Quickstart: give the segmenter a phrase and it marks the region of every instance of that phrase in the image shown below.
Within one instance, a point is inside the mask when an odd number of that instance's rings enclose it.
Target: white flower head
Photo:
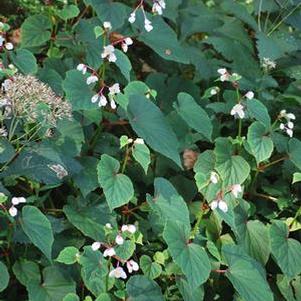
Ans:
[[[13,197],[11,201],[14,206],[16,206],[20,204],[21,203],[26,203],[26,199],[23,197]]]
[[[117,235],[115,239],[116,244],[121,245],[123,245],[124,241],[123,237],[121,235]]]
[[[166,4],[164,0],[155,0],[153,5],[152,8],[152,12],[161,15],[163,14],[163,9],[167,8],[166,7]]]
[[[276,64],[275,61],[274,61],[269,58],[263,58],[262,65],[263,68],[267,70],[271,70],[276,68]]]
[[[124,225],[121,227],[121,231],[123,232],[127,232],[125,231],[132,233],[133,235],[136,231],[137,230],[135,225],[131,225],[131,224],[129,225]]]
[[[117,83],[116,83],[110,87],[109,88],[109,94],[111,95],[115,95],[120,93],[120,85]]]
[[[147,32],[149,32],[153,30],[152,22],[148,19],[146,17],[144,20],[144,27]]]
[[[117,278],[117,279],[121,278],[122,279],[126,279],[127,277],[127,276],[125,272],[122,267],[117,267],[117,268],[112,270],[111,272],[110,270],[109,277],[113,278]]]
[[[102,58],[107,58],[109,62],[116,62],[117,58],[114,52],[115,52],[115,49],[113,45],[108,45],[103,47],[103,51],[101,55]]]
[[[213,171],[212,171],[210,175],[210,182],[214,184],[217,184],[219,179],[219,177],[217,173]]]
[[[285,125],[282,123],[281,122],[279,127],[282,131],[283,130],[285,129]]]
[[[212,95],[212,96],[217,94],[219,91],[218,87],[213,87],[210,91],[210,95]]]
[[[128,19],[128,20],[131,24],[135,22],[136,20],[136,12],[135,11],[131,13],[129,18]]]
[[[246,98],[250,100],[254,98],[254,92],[252,91],[248,91],[245,95]]]
[[[108,102],[107,98],[103,95],[101,95],[99,99],[99,104],[97,104],[101,107],[105,107],[106,106]]]
[[[243,119],[245,117],[244,106],[241,104],[239,103],[235,105],[234,106],[231,111],[230,114],[236,118]]]
[[[236,185],[232,185],[231,190],[232,194],[237,198],[239,194],[240,193],[242,192],[242,188],[240,184],[234,184]]]
[[[94,242],[91,246],[92,250],[95,251],[99,250],[101,246],[101,243],[99,242]]]
[[[18,211],[16,207],[12,206],[11,206],[9,210],[8,209],[10,216],[15,217],[17,215]]]
[[[116,102],[112,99],[111,98],[110,103],[111,109],[115,110],[117,107]]]
[[[127,260],[126,266],[127,264],[127,268],[130,274],[131,273],[134,271],[138,271],[139,270],[139,266],[138,263],[133,260],[129,260],[128,262]]]
[[[98,102],[100,97],[99,94],[95,94],[91,99],[91,102],[94,103]]]
[[[10,51],[11,50],[15,49],[14,48],[13,44],[9,42],[5,44],[5,48]]]
[[[218,201],[214,200],[215,201],[212,201],[209,205],[211,209],[211,210],[215,210],[218,206]]]
[[[144,140],[141,138],[137,138],[136,140],[135,138],[134,144],[145,144]]]
[[[294,123],[290,121],[287,123],[287,127],[290,129],[293,129],[294,127]]]
[[[293,136],[293,130],[288,128],[286,130],[287,135],[292,138]]]
[[[115,255],[116,255],[115,249],[113,248],[108,248],[104,251],[103,256],[105,257],[109,257],[107,256],[111,257]]]
[[[89,85],[97,82],[98,81],[98,77],[96,75],[92,75],[88,77],[86,81],[87,85]]]
[[[128,51],[128,46],[132,45],[133,44],[133,40],[129,37],[128,37],[124,39],[121,45],[122,48],[125,53]]]
[[[81,64],[77,65],[77,70],[81,72],[82,72],[83,75],[86,74],[87,70],[87,66],[84,64]]]
[[[287,113],[286,116],[287,119],[291,120],[295,120],[296,118],[294,114],[292,113]]]
[[[106,228],[110,230],[113,229],[112,225],[110,223],[106,223],[105,226]]]
[[[112,26],[110,22],[109,21],[105,21],[104,23],[103,21],[103,25],[104,29],[108,30],[112,30]]]
[[[221,75],[224,75],[228,73],[228,72],[226,68],[220,68],[216,71]]]
[[[216,200],[212,201],[209,205],[212,210],[216,210],[218,208],[222,211],[226,213],[228,211],[228,207],[227,203],[223,200]]]

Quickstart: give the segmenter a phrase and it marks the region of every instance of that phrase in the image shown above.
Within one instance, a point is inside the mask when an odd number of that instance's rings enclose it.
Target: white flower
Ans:
[[[13,50],[14,48],[13,44],[9,42],[10,43],[6,43],[5,46],[5,48],[8,50]]]
[[[104,251],[103,256],[105,257],[109,257],[107,256],[111,257],[115,255],[116,255],[115,249],[113,248],[108,248]]]
[[[117,267],[117,268],[112,270],[111,272],[110,270],[109,277],[114,278],[120,279],[118,278],[126,279],[127,277],[126,273],[125,272],[122,267]]]
[[[123,232],[129,231],[128,230],[128,225],[122,225],[121,230]]]
[[[106,223],[105,226],[106,228],[111,230],[112,229],[113,229],[112,225],[110,223]]]
[[[99,94],[95,94],[91,99],[92,104],[93,103],[96,103],[99,99],[100,98]]]
[[[115,110],[117,107],[116,103],[112,98],[110,101],[110,105],[113,110]]]
[[[211,202],[210,205],[209,205],[212,210],[214,210],[218,208],[224,212],[226,213],[228,210],[228,206],[226,202],[222,200],[215,200]]]
[[[242,192],[242,188],[240,184],[234,184],[236,185],[232,185],[231,190],[232,194],[237,198],[239,194],[240,193]]]
[[[86,81],[87,84],[89,85],[94,83],[98,81],[98,77],[96,75],[92,75],[88,77]]]
[[[210,91],[210,95],[212,95],[212,96],[217,94],[218,93],[218,89],[216,88],[212,88]]]
[[[129,16],[128,20],[130,23],[134,23],[136,20],[136,14],[137,13],[133,12],[130,14],[130,18]]]
[[[137,138],[136,140],[135,138],[134,144],[145,144],[144,140],[141,138]]]
[[[126,266],[127,264],[127,268],[130,274],[131,273],[134,271],[138,271],[139,270],[139,266],[138,263],[133,260],[129,260],[128,262],[127,260]]]
[[[133,44],[133,40],[129,37],[128,37],[124,39],[121,46],[124,52],[126,53],[128,50],[128,46],[132,45]]]
[[[246,98],[250,100],[254,98],[254,92],[250,91],[248,91],[245,95]]]
[[[290,129],[293,129],[294,127],[294,123],[290,121],[287,123],[287,127]]]
[[[102,58],[108,58],[108,61],[111,62],[116,62],[117,58],[114,52],[115,50],[114,46],[113,45],[103,46],[103,51],[101,55]]]
[[[219,179],[218,174],[216,172],[212,171],[210,175],[210,180],[213,184],[217,184]]]
[[[115,239],[115,241],[118,245],[122,245],[124,242],[124,240],[122,236],[121,235],[117,235]]]
[[[110,22],[106,21],[104,22],[103,23],[103,27],[107,30],[111,30],[112,28],[112,26]]]
[[[151,21],[149,19],[145,18],[144,23],[144,27],[147,32],[149,32],[153,30],[153,27]]]
[[[11,201],[14,206],[16,206],[21,203],[26,203],[26,199],[23,197],[13,197]]]
[[[287,113],[286,116],[287,119],[290,119],[295,120],[296,118],[294,114],[292,113]]]
[[[87,70],[87,66],[83,64],[79,64],[77,67],[77,70],[81,72],[82,72],[83,75],[86,74]]]
[[[15,217],[17,215],[18,211],[16,207],[12,206],[11,206],[9,210],[9,214],[13,217]]]
[[[99,250],[101,246],[101,243],[99,242],[94,242],[91,246],[92,250],[95,251]]]
[[[163,0],[155,0],[152,8],[152,12],[155,13],[159,13],[157,14],[162,15],[163,13],[163,9],[167,8],[166,7],[165,1]]]
[[[4,80],[4,81],[1,86],[3,91],[8,91],[9,88],[12,82],[12,80],[8,79]]]
[[[285,129],[285,125],[282,123],[281,122],[279,127],[282,131],[283,130]]]
[[[123,232],[127,232],[125,231],[132,233],[133,235],[136,231],[136,226],[134,225],[124,225],[121,227],[121,231]]]
[[[226,68],[220,68],[216,71],[221,75],[224,75],[228,73]]]
[[[239,103],[235,105],[232,109],[230,114],[235,117],[237,117],[241,119],[243,119],[245,117],[244,106]]]
[[[292,138],[293,137],[293,133],[292,129],[286,129],[286,132],[288,136]]]
[[[101,95],[99,99],[100,99],[99,102],[98,106],[99,105],[101,107],[102,107],[106,106],[108,101],[107,102],[107,98],[103,95]]]
[[[116,83],[110,87],[109,88],[109,94],[112,95],[119,94],[120,92],[120,85],[117,83]]]
[[[276,63],[269,58],[263,58],[262,67],[268,70],[275,69],[276,67]]]
[[[214,200],[215,201],[212,201],[209,205],[212,210],[215,210],[218,206],[218,201]]]
[[[5,41],[5,40],[1,34],[0,36],[0,47],[2,47]]]

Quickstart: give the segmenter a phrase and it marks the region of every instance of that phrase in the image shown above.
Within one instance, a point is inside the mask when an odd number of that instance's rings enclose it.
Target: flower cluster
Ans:
[[[5,32],[9,30],[9,26],[8,25],[1,22],[0,23],[0,51],[4,49],[9,50],[9,51],[14,49],[14,47],[12,43],[7,41],[5,37]]]
[[[241,101],[240,102],[233,106],[233,108],[231,110],[230,114],[236,118],[242,119],[245,118],[245,107]],[[246,98],[250,100],[254,98],[254,92],[250,91],[249,91],[243,96]]]
[[[220,74],[219,80],[222,82],[228,81],[234,83],[241,79],[241,77],[240,75],[236,73],[232,73],[232,74],[225,68],[221,68],[216,71]]]
[[[36,122],[42,117],[44,121],[48,123],[52,126],[56,126],[58,120],[72,117],[72,111],[70,103],[65,101],[60,97],[57,96],[50,87],[33,76],[18,74],[10,79],[5,80],[2,86],[2,92],[0,96],[2,96],[1,102],[11,111],[13,115],[23,118],[26,121],[31,123]]]
[[[11,201],[12,205],[9,210],[8,209],[10,215],[13,217],[15,217],[17,215],[18,211],[19,210],[15,207],[18,205],[22,203],[26,203],[26,199],[23,197],[13,197]]]
[[[276,68],[276,63],[269,58],[263,58],[262,63],[263,64],[261,64],[263,68],[267,71],[269,71]]]
[[[105,257],[114,257],[117,261],[117,266],[110,271],[109,277],[116,278],[126,279],[127,275],[123,267],[120,266],[120,264],[126,264],[127,269],[129,273],[139,270],[139,264],[132,259],[125,261],[120,258],[116,255],[116,251],[114,246],[120,246],[124,244],[127,235],[133,235],[137,230],[135,225],[129,224],[127,225],[123,225],[120,230],[115,237],[114,243],[109,245],[102,242],[95,242],[91,245],[92,251],[96,251],[103,247],[105,248],[103,255]],[[111,224],[107,223],[104,227],[108,230],[112,230],[113,228]]]
[[[295,115],[292,113],[287,113],[286,110],[282,110],[279,115],[280,118],[286,120],[286,123],[280,123],[280,129],[286,132],[286,133],[289,137],[293,137],[293,133],[294,123],[291,121],[296,119]]]
[[[138,9],[141,9],[144,19],[144,27],[147,32],[149,32],[153,30],[152,22],[147,18],[144,8],[144,0],[141,0],[140,2],[131,13],[128,19],[128,20],[130,23],[134,23],[136,20],[136,14]],[[166,4],[164,0],[153,0],[152,12],[155,14],[163,15],[163,11],[166,7]]]
[[[91,98],[91,102],[94,103],[98,103],[99,108],[100,107],[104,107],[108,104],[108,100],[106,96],[104,94],[105,89],[109,90],[108,91],[108,96],[110,103],[110,105],[112,109],[116,109],[116,103],[114,99],[116,95],[120,93],[120,86],[117,82],[111,86],[107,86],[103,82],[102,85],[97,94],[96,94]],[[79,64],[76,69],[84,74],[86,74],[88,70],[92,74],[87,78],[86,82],[88,86],[89,85],[99,82],[100,80],[97,74],[96,70],[84,64]]]

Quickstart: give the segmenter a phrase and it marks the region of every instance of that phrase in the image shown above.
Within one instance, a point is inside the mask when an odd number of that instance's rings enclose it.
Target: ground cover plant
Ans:
[[[53,301],[181,301],[286,301],[301,301],[301,211],[300,206],[301,156],[300,126],[301,110],[301,2],[297,0],[143,0],[136,1],[85,0],[5,0],[0,10],[0,300]]]

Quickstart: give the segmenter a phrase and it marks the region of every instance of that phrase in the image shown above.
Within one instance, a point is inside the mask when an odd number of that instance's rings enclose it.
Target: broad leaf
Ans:
[[[142,144],[134,143],[133,149],[132,152],[134,159],[141,165],[144,170],[145,174],[147,174],[148,169],[150,162],[151,164],[150,152],[149,148],[144,144]]]
[[[159,277],[162,271],[162,269],[161,265],[157,263],[152,261],[152,260],[149,256],[145,255],[142,255],[140,259],[140,267],[144,274],[145,275],[149,278],[152,279]]]
[[[72,264],[76,262],[77,261],[77,257],[79,253],[79,251],[77,248],[73,247],[65,247],[60,253],[57,259],[55,260],[61,263],[68,264]]]
[[[14,64],[19,70],[21,72],[25,74],[34,74],[38,71],[38,67],[37,62],[35,57],[29,50],[25,49],[19,49],[14,53],[13,51],[11,54],[11,58]]]
[[[301,141],[294,138],[289,141],[289,157],[292,162],[301,170]]]
[[[0,292],[2,292],[8,285],[10,276],[9,275],[6,265],[2,262],[0,262]]]

